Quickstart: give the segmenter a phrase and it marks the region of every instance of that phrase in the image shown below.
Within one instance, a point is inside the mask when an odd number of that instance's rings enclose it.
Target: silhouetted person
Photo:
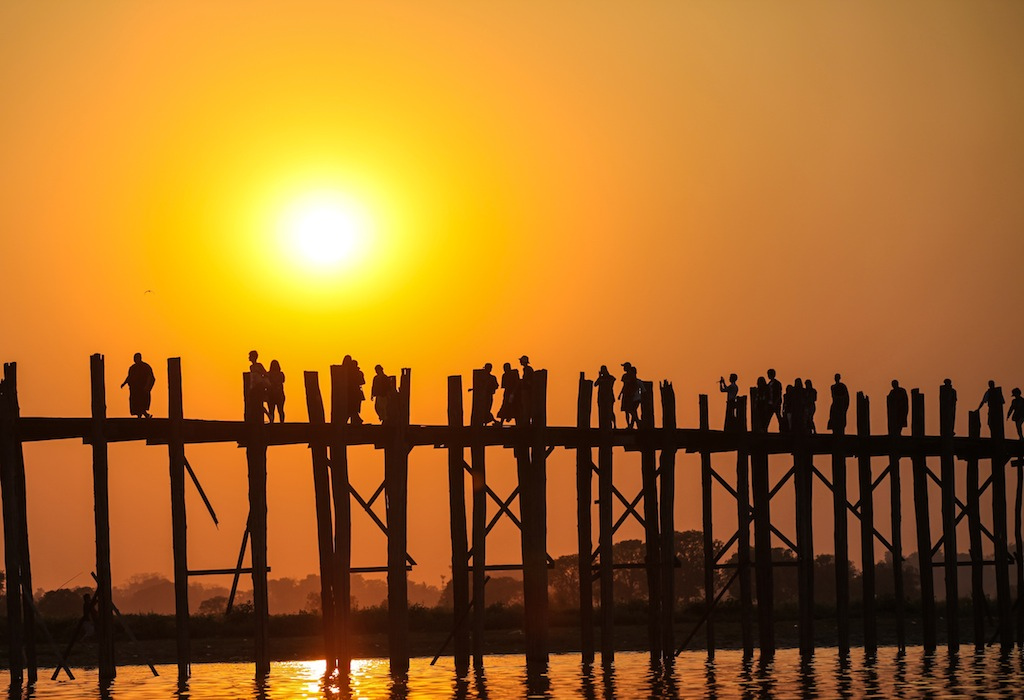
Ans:
[[[738,385],[737,384],[738,374],[732,373],[729,378],[729,383],[726,384],[724,377],[720,377],[719,386],[721,392],[726,393],[726,409],[724,423],[724,430],[730,430],[735,429],[737,425]]]
[[[377,415],[382,424],[387,423],[389,418],[394,386],[390,378],[384,371],[382,365],[377,364],[374,369],[375,373],[371,383],[371,400],[374,401],[374,408]]]
[[[804,434],[809,432],[808,418],[809,412],[808,393],[801,378],[795,378],[792,386],[787,388],[784,415],[788,412],[789,420],[789,428],[791,432]]]
[[[134,353],[134,362],[129,369],[125,380],[119,387],[123,388],[126,384],[129,388],[129,403],[131,415],[141,418],[147,418],[151,417],[149,410],[151,403],[151,392],[155,382],[155,377],[151,366],[143,361],[141,353]]]
[[[363,423],[360,413],[362,401],[366,399],[362,388],[365,384],[365,377],[358,364],[350,355],[346,355],[342,362],[342,369],[347,381],[347,395],[345,399],[346,420],[350,421],[352,425],[358,425]]]
[[[829,419],[827,427],[831,430],[833,434],[844,435],[847,423],[847,416],[850,403],[850,397],[848,388],[841,380],[841,374],[835,373],[835,382],[831,388],[832,403],[830,409]]]
[[[903,430],[908,425],[909,409],[909,400],[907,391],[899,385],[898,380],[892,380],[892,388],[887,397],[887,419],[889,435],[896,436],[901,435]]]
[[[532,421],[532,405],[533,387],[534,369],[530,364],[528,356],[524,355],[519,358],[521,366],[521,379],[517,395],[517,400],[521,414],[528,425]]]
[[[939,390],[940,396],[940,431],[943,435],[948,432],[949,435],[953,435],[954,431],[957,397],[957,393],[949,378],[946,378],[941,386]]]
[[[768,396],[767,403],[769,412],[765,419],[765,431],[769,427],[771,418],[775,417],[777,422],[777,426],[780,432],[784,432],[782,407],[783,403],[783,388],[781,383],[776,377],[776,373],[775,369],[767,369],[768,380],[767,384],[768,390]]]
[[[1022,424],[1024,424],[1024,399],[1022,396],[1020,388],[1014,388],[1011,393],[1012,399],[1007,414],[1007,419],[1013,421],[1018,434],[1018,438],[1024,440],[1024,433],[1022,433]]]
[[[499,386],[498,381],[494,376],[492,372],[493,367],[491,363],[485,363],[482,369],[474,373],[474,386],[467,391],[473,392],[476,388],[473,398],[471,412],[471,425],[482,426],[498,422],[492,412],[494,395]],[[479,383],[475,380],[479,376]]]
[[[805,428],[812,434],[816,434],[816,426],[814,420],[816,411],[817,391],[813,386],[812,382],[809,378],[805,383],[804,392],[805,418]]]
[[[96,598],[88,593],[84,593],[83,598],[81,624],[82,632],[80,640],[84,640],[90,637],[94,636],[97,617],[96,606],[97,602]]]
[[[991,437],[1003,437],[1005,433],[1003,426],[1003,409],[1005,402],[1001,387],[996,386],[994,380],[988,381],[988,387],[978,407],[979,412],[984,405],[988,404],[988,423]]]
[[[638,413],[642,400],[643,385],[639,379],[636,368],[627,362],[622,364],[624,372],[621,379],[622,385],[619,395],[621,400],[620,407],[626,417],[626,428],[639,428],[639,417]]]
[[[503,425],[507,421],[518,419],[516,414],[518,403],[517,395],[521,381],[518,370],[512,368],[511,364],[506,362],[503,366],[503,372],[501,380],[501,387],[503,390],[503,395],[502,402],[499,408],[497,416],[499,425]]]
[[[616,380],[609,372],[606,365],[602,365],[594,384],[597,389],[598,427],[602,429],[616,427],[616,420],[614,408],[615,399],[614,384]]]
[[[768,385],[766,380],[763,376],[758,378],[755,389],[754,398],[751,407],[751,419],[752,429],[758,432],[766,432],[771,413],[769,403],[770,399]]]
[[[285,414],[284,410],[285,396],[284,388],[285,376],[279,363],[276,359],[271,361],[270,368],[267,374],[268,387],[267,392],[267,412],[270,423],[274,423],[275,409],[282,424],[285,420]]]
[[[266,368],[258,360],[258,351],[252,350],[249,354],[250,367],[249,390],[249,400],[252,406],[259,406],[261,417],[268,414],[266,407],[267,395],[269,388],[269,381]]]

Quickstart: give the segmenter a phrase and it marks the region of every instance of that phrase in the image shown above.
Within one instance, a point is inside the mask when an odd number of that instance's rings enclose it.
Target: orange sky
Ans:
[[[949,375],[961,390],[961,408],[973,407],[989,377],[1008,387],[1023,385],[1019,312],[1024,235],[1024,6],[1009,2],[805,3],[573,3],[246,3],[4,3],[0,10],[0,283],[4,299],[0,359],[18,362],[23,415],[87,415],[89,353],[106,354],[109,415],[127,415],[127,394],[117,388],[134,352],[141,351],[157,370],[156,413],[166,414],[165,358],[182,356],[187,417],[237,418],[248,349],[279,360],[288,376],[289,418],[306,419],[300,374],[355,355],[364,369],[413,367],[413,422],[442,422],[446,376],[527,353],[549,372],[551,422],[573,423],[577,372],[631,360],[644,378],[675,381],[683,425],[695,425],[698,392],[716,392],[717,376],[736,370],[745,387],[770,365],[785,379],[811,376],[824,394],[834,371],[875,398],[876,424],[890,378],[928,391],[932,414],[937,385]],[[86,583],[93,559],[91,481],[87,447],[66,443],[26,447],[36,584]],[[165,450],[126,444],[112,448],[113,577],[172,569]],[[291,200],[329,190],[361,203],[374,221],[361,258],[330,274],[301,267],[282,247],[275,221]],[[270,560],[274,576],[301,576],[317,569],[308,450],[271,451]],[[231,566],[245,520],[244,458],[233,445],[188,449],[222,519],[220,531],[207,525],[198,498],[189,498],[192,566]],[[411,534],[416,579],[436,583],[448,567],[444,457],[417,450],[412,458],[413,519],[421,524]],[[555,453],[551,462],[549,547],[556,556],[575,548],[574,513],[572,458]],[[692,457],[681,461],[679,527],[699,527]],[[383,542],[362,535],[356,563],[383,563]],[[368,450],[359,454],[367,485],[378,477],[382,455]],[[493,456],[495,478],[513,474],[511,457]],[[634,461],[623,458],[621,473],[627,487]]]

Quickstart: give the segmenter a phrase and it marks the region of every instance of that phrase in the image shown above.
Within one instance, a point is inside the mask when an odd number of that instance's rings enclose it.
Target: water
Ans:
[[[77,681],[49,681],[49,673],[33,688],[24,690],[22,697],[40,700],[106,698],[113,700],[217,700],[258,698],[262,700],[388,698],[399,699],[440,698],[689,698],[1015,698],[1024,696],[1024,657],[1019,651],[1004,657],[995,649],[976,655],[971,650],[950,659],[944,652],[928,657],[919,646],[900,656],[893,647],[880,649],[877,660],[868,663],[856,648],[848,662],[841,662],[835,649],[818,649],[812,662],[803,665],[796,650],[781,650],[771,664],[744,663],[740,651],[720,651],[712,664],[701,651],[681,654],[671,674],[650,668],[646,653],[620,653],[612,671],[581,668],[578,654],[553,655],[547,675],[528,678],[522,656],[487,656],[485,671],[457,680],[450,657],[431,668],[427,659],[413,659],[408,681],[393,682],[385,659],[354,660],[347,683],[323,682],[323,661],[274,663],[268,680],[260,686],[254,680],[251,663],[196,664],[187,687],[177,688],[175,666],[158,666],[161,676],[153,677],[145,666],[120,667],[116,681],[107,693],[99,692],[96,671],[75,669]]]

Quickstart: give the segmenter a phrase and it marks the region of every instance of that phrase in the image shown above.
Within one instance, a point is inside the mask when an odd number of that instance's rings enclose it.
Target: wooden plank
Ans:
[[[750,454],[750,462],[754,520],[754,566],[758,608],[757,613],[760,655],[766,661],[774,656],[776,646],[774,624],[774,589],[771,541],[770,481],[768,455],[765,450],[755,447]],[[767,421],[765,416],[752,417],[752,422],[756,427],[756,432],[763,435],[767,429]],[[750,403],[752,407],[759,405],[757,387],[750,387]]]
[[[926,653],[933,653],[936,647],[936,633],[934,583],[932,561],[932,544],[927,487],[927,464],[925,456],[917,454],[912,457],[912,474],[917,546],[919,554],[919,565],[921,601],[922,642]],[[923,394],[917,389],[913,389],[911,395],[911,433],[915,436],[923,436],[925,428],[925,404]]]
[[[975,651],[984,651],[986,643],[986,631],[985,627],[986,605],[984,586],[984,559],[982,545],[982,532],[979,479],[979,460],[975,455],[967,458],[967,502],[972,584],[973,639]],[[981,427],[980,412],[971,410],[968,415],[969,429],[969,437],[980,438]]]
[[[858,449],[858,473],[860,508],[860,527],[862,574],[862,608],[864,647],[866,656],[873,658],[877,652],[877,624],[875,608],[876,593],[875,588],[874,528],[873,505],[873,479],[870,455]],[[862,392],[858,392],[856,397],[857,433],[859,437],[864,438],[870,435],[870,407],[869,398]]]
[[[950,653],[958,653],[960,645],[959,628],[958,559],[956,529],[956,484],[955,461],[953,446],[956,402],[952,393],[940,388],[940,430],[943,441],[943,449],[940,465],[941,489],[941,507],[944,557],[945,607],[947,648]]]
[[[648,593],[648,645],[651,661],[655,664],[660,663],[662,655],[661,636],[662,605],[661,594],[661,547],[657,484],[657,454],[652,438],[655,427],[654,415],[653,382],[644,380],[641,398],[642,414],[639,429],[645,446],[641,449],[641,481],[642,485],[645,539],[645,570]]]
[[[659,498],[661,545],[661,597],[662,651],[665,662],[674,657],[675,644],[674,629],[676,609],[675,572],[675,484],[676,450],[669,446],[663,446],[660,455],[659,475],[660,491]],[[660,384],[663,429],[667,431],[675,430],[677,424],[675,392],[671,382],[665,381]]]
[[[548,660],[547,639],[548,593],[546,541],[546,448],[543,429],[546,424],[546,396],[547,370],[535,370],[530,381],[529,394],[531,406],[523,408],[531,411],[529,423],[516,426],[522,441],[517,462],[520,492],[523,569],[524,613],[524,627],[527,667],[535,669],[546,667]]]
[[[388,627],[390,670],[392,676],[404,676],[408,673],[410,656],[408,640],[408,574],[406,564],[408,552],[408,462],[409,448],[405,441],[405,430],[409,423],[411,372],[408,368],[402,368],[397,402],[398,414],[394,415],[394,406],[388,405],[388,430],[392,433],[384,448],[384,462],[387,524],[388,590]]]
[[[15,384],[6,364],[5,375],[0,385],[0,489],[2,493],[6,590],[8,658],[8,665],[11,689],[20,689],[25,679],[25,630],[23,617],[21,572],[22,568],[22,550],[20,546],[21,502],[18,492],[16,473],[16,455]]]
[[[338,667],[336,652],[337,646],[335,639],[336,629],[334,593],[332,583],[334,549],[328,449],[325,441],[310,442],[315,511],[317,524],[318,562],[319,566],[321,611],[326,667],[326,675],[330,676]],[[317,371],[305,371],[304,384],[309,422],[311,426],[325,425],[326,415]]]
[[[715,621],[711,612],[714,608],[716,595],[715,588],[715,547],[713,533],[712,465],[710,452],[700,451],[701,465],[702,523],[704,572],[704,595],[706,616],[705,629],[707,655],[710,660],[715,659]],[[708,396],[702,393],[699,397],[699,427],[703,430],[709,429],[709,417]]]
[[[109,504],[109,474],[107,445],[104,435],[104,424],[106,416],[104,357],[98,353],[90,357],[92,431],[91,440],[92,450],[95,528],[96,538],[97,609],[96,640],[98,655],[98,672],[100,685],[105,686],[112,682],[116,676],[111,585]]]
[[[610,668],[614,661],[615,645],[614,613],[613,508],[613,461],[612,430],[610,424],[604,424],[600,430],[601,439],[598,449],[598,497],[599,519],[599,548],[600,556],[599,565],[600,587],[601,656],[602,664],[605,668]]]
[[[738,576],[740,591],[741,640],[744,658],[750,658],[753,654],[753,638],[752,621],[753,617],[752,586],[750,560],[750,506],[748,454],[742,449],[738,449],[736,456],[737,527],[738,533],[737,545],[738,565]],[[747,431],[746,396],[738,396],[736,400],[736,421],[735,430],[742,433]]]
[[[592,664],[595,656],[594,634],[593,583],[593,568],[591,562],[593,543],[591,518],[592,494],[592,450],[588,447],[578,447],[576,451],[576,473],[577,497],[578,559],[577,563],[579,602],[580,607],[581,659],[583,664]],[[577,426],[582,429],[589,429],[591,421],[591,411],[593,395],[593,381],[587,379],[581,371],[578,385]]]
[[[181,358],[168,358],[167,363],[168,391],[168,418],[170,429],[168,444],[169,476],[171,506],[172,548],[174,577],[177,668],[179,682],[185,682],[190,676],[190,643],[189,620],[187,534],[187,519],[185,493],[185,450],[181,432],[183,415]]]
[[[351,506],[349,474],[345,434],[353,428],[345,425],[347,419],[345,403],[348,387],[348,378],[341,365],[332,365],[330,369],[331,383],[331,426],[335,429],[329,442],[332,497],[334,507],[335,539],[334,574],[332,580],[335,603],[336,640],[339,669],[344,673],[348,672],[352,658],[351,621]]]
[[[469,629],[463,622],[469,610],[469,574],[464,465],[464,445],[451,441],[447,446],[452,579],[454,660],[457,674],[461,676],[468,671],[470,654],[469,639]],[[462,376],[448,376],[447,391],[447,411],[448,425],[454,429],[461,429],[463,423]]]
[[[249,398],[249,372],[243,374],[244,417],[248,428],[246,449],[249,513],[250,555],[252,567],[253,599],[255,624],[254,640],[255,673],[257,678],[265,678],[270,673],[268,591],[267,575],[267,447],[263,439],[264,427],[263,403]]]

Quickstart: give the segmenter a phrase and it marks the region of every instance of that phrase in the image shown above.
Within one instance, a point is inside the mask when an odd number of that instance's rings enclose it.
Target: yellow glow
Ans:
[[[306,267],[328,270],[337,270],[354,262],[366,252],[372,232],[368,213],[356,202],[336,193],[316,193],[293,202],[286,208],[281,221],[281,231],[286,249],[297,262]]]

